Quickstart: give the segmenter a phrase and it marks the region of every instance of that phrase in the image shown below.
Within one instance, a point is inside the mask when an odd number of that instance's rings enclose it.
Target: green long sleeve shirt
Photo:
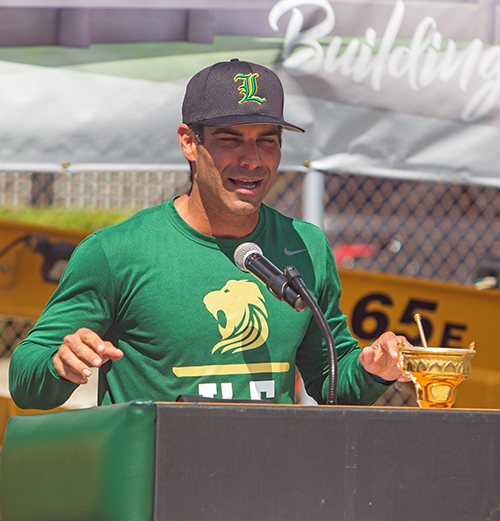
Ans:
[[[289,218],[266,206],[262,205],[258,226],[248,237],[239,240],[219,239],[203,235],[186,224],[178,214],[172,200],[142,211],[122,223],[101,230],[86,238],[75,251],[56,290],[34,328],[14,352],[10,364],[10,390],[16,405],[25,408],[51,409],[65,402],[77,386],[58,375],[51,360],[66,336],[85,326],[123,351],[123,358],[114,362],[108,361],[99,370],[98,404],[107,404],[139,399],[174,401],[179,394],[186,394],[238,399],[264,399],[283,404],[294,403],[295,365],[302,375],[308,393],[319,403],[325,403],[328,383],[328,357],[322,335],[310,310],[299,313],[274,297],[260,281],[236,267],[233,259],[234,249],[244,241],[259,244],[268,259],[281,269],[290,264],[297,268],[309,290],[324,312],[335,338],[339,363],[338,400],[340,404],[371,404],[386,390],[385,386],[374,381],[358,362],[360,348],[350,333],[344,316],[339,308],[340,282],[331,249],[322,231],[311,224]]]

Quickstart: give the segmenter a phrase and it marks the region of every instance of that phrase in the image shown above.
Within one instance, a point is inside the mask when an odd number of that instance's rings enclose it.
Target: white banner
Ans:
[[[227,3],[204,1],[204,6],[214,34],[213,43],[167,42],[112,43],[91,42],[90,48],[45,47],[45,55],[34,47],[0,48],[0,170],[60,171],[63,164],[72,171],[99,170],[172,170],[187,168],[177,142],[176,133],[185,83],[197,70],[214,62],[237,57],[271,66],[281,77],[286,90],[285,117],[306,129],[306,135],[285,134],[283,154],[283,168],[304,169],[304,163],[314,169],[389,177],[421,179],[500,186],[500,46],[496,44],[495,25],[498,8],[494,1],[462,2],[395,0],[263,0],[246,11],[238,1],[232,10]],[[112,33],[104,24],[115,11],[98,9],[90,3],[92,14],[86,17],[88,36]],[[172,8],[172,2],[165,2],[165,12]],[[58,7],[55,0],[46,6]],[[182,16],[177,7],[174,16]]]

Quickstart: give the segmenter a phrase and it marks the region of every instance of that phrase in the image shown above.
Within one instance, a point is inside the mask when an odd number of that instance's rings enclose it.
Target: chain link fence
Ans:
[[[187,172],[124,172],[58,173],[0,172],[0,206],[45,205],[50,205],[59,207],[115,208],[140,209],[155,205],[171,198],[178,193],[183,193],[187,186],[188,176]]]
[[[34,324],[35,320],[21,320],[23,319],[4,317],[0,316],[0,358],[9,356],[22,339],[26,336],[31,328]]]
[[[324,229],[340,266],[345,268],[398,274],[470,285],[479,277],[490,275],[497,277],[497,268],[500,264],[500,192],[497,188],[365,177],[340,173],[325,174],[324,204],[325,208]],[[124,208],[137,210],[157,204],[187,191],[189,185],[187,172],[166,172],[16,173],[0,172],[0,206],[51,205],[59,207]],[[287,215],[301,219],[304,173],[280,172],[265,202]],[[0,321],[0,357],[10,353],[31,327],[32,323],[5,318]],[[407,385],[392,388],[390,405],[413,405],[415,400]]]
[[[326,186],[324,197],[325,211],[324,230],[342,268],[397,274],[469,285],[488,267],[500,265],[500,190],[490,187],[385,179],[344,174],[325,174]],[[285,172],[280,175],[266,202],[288,215],[300,218],[302,214],[302,188],[303,174]]]

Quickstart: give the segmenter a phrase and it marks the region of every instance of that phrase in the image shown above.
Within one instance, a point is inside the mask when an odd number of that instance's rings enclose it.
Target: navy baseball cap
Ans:
[[[265,123],[279,125],[288,130],[299,132],[305,132],[302,128],[283,120],[284,93],[281,82],[277,75],[269,69],[260,65],[234,59],[228,62],[220,62],[202,70],[192,77],[187,86],[182,108],[183,123],[188,124],[198,123],[202,125],[220,127],[259,123]]]

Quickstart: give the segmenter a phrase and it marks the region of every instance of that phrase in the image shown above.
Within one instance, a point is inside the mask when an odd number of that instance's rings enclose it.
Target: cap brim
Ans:
[[[241,115],[234,115],[222,116],[196,121],[201,125],[215,127],[235,126],[249,124],[272,124],[281,126],[285,129],[291,131],[304,133],[305,130],[282,119],[272,117],[267,115],[251,114],[247,115],[243,114]]]

